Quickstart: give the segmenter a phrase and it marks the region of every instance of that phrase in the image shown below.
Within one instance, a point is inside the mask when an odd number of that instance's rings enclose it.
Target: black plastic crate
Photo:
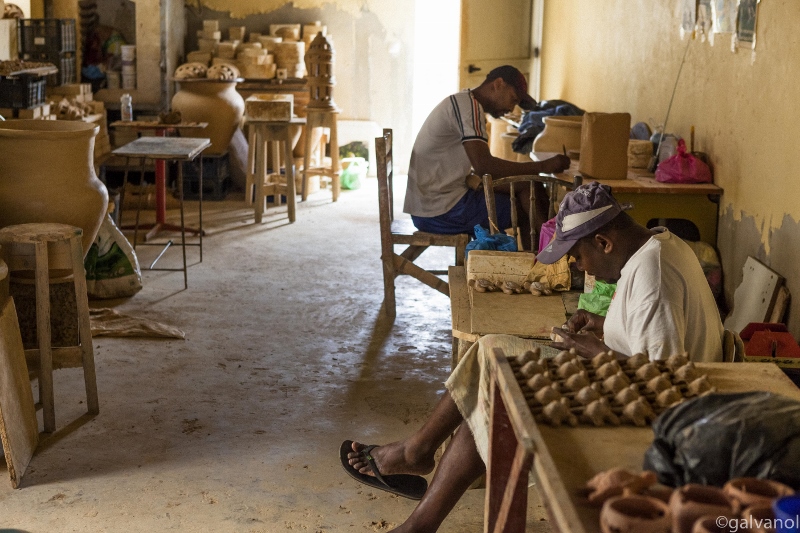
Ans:
[[[54,53],[37,52],[33,53],[20,54],[21,59],[28,61],[51,63],[58,69],[57,73],[46,76],[46,81],[48,86],[57,86],[77,83],[76,58],[75,52],[66,52]]]
[[[203,200],[224,200],[230,184],[229,158],[227,153],[219,155],[202,156],[203,174]],[[184,198],[191,200],[199,199],[199,188],[200,157],[194,160],[183,162],[184,192]]]
[[[75,19],[19,19],[19,49],[20,55],[28,54],[45,53],[50,55],[65,52],[76,52],[76,28]]]
[[[29,109],[45,103],[45,79],[34,75],[20,75],[15,77],[0,77],[0,108],[25,109]]]

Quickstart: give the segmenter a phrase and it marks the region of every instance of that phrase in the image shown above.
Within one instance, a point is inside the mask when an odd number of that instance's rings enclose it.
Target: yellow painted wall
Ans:
[[[756,55],[741,49],[732,54],[730,34],[717,34],[713,47],[697,39],[691,42],[667,129],[688,138],[691,124],[696,128],[696,149],[711,155],[715,170],[715,182],[725,190],[720,212],[731,210],[735,220],[753,216],[767,254],[770,250],[769,233],[783,225],[786,214],[795,221],[800,220],[800,167],[795,156],[800,138],[800,84],[800,33],[800,3],[796,0],[762,0],[759,8]],[[542,71],[542,99],[562,98],[591,111],[629,111],[634,121],[663,122],[686,42],[680,39],[680,1],[610,0],[546,0]]]

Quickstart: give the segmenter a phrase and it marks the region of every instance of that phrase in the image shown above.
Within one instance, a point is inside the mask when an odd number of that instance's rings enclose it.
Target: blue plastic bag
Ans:
[[[474,225],[475,239],[469,242],[466,247],[466,256],[472,250],[491,250],[515,252],[518,251],[516,242],[514,238],[504,233],[490,234],[488,230],[479,225]]]

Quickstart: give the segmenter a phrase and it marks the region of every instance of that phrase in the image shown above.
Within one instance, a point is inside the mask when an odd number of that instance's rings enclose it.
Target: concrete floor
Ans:
[[[288,224],[285,207],[269,208],[264,224],[253,225],[251,211],[238,201],[206,202],[204,261],[198,264],[197,248],[189,248],[189,290],[183,290],[182,273],[145,272],[143,291],[126,301],[92,302],[93,307],[111,306],[128,314],[152,318],[185,330],[186,340],[96,338],[94,342],[101,410],[98,417],[86,417],[81,371],[72,369],[55,372],[57,432],[40,445],[18,490],[0,481],[0,526],[34,533],[67,531],[150,532],[167,530],[228,532],[327,531],[389,531],[410,513],[416,502],[364,487],[343,473],[337,455],[341,441],[348,438],[380,443],[402,438],[422,423],[443,391],[450,364],[450,300],[409,278],[398,279],[398,316],[392,323],[380,313],[383,296],[375,179],[369,179],[359,191],[344,191],[336,205],[324,189],[299,206],[296,224]],[[441,529],[445,533],[482,531],[484,490],[469,490]],[[530,496],[529,531],[550,531],[534,495]],[[442,264],[453,259],[450,250],[431,254],[429,261]],[[140,260],[146,265],[158,250],[140,247]],[[178,250],[168,252],[163,264],[177,265]]]

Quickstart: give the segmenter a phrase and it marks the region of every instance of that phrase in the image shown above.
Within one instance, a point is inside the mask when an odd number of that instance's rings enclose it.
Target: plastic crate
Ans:
[[[28,61],[51,63],[58,69],[57,73],[46,76],[46,82],[48,86],[58,86],[77,83],[76,56],[75,52],[62,52],[50,54],[43,52],[30,53],[20,54],[22,59]]]
[[[20,55],[27,54],[45,53],[50,55],[65,52],[76,52],[76,28],[75,19],[19,19],[19,49]]]
[[[20,76],[4,78],[0,76],[0,108],[23,109],[29,109],[35,107],[44,103],[45,97],[45,79],[38,76],[28,75],[20,75]]]
[[[230,184],[229,158],[227,153],[219,155],[207,156],[202,157],[203,171],[203,200],[224,200]],[[183,162],[184,192],[184,198],[190,200],[199,200],[199,183],[200,157],[192,161]]]

